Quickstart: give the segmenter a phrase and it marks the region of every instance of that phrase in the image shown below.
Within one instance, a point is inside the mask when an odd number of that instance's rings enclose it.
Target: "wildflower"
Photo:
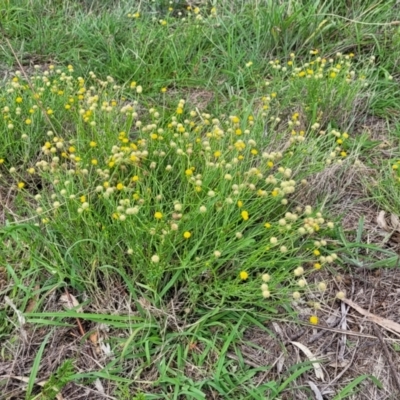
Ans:
[[[336,294],[336,298],[340,300],[343,300],[345,297],[345,293],[341,291],[340,291]]]
[[[299,300],[301,297],[300,293],[296,291],[294,292],[293,292],[292,296],[294,300]]]
[[[270,223],[266,223],[265,222],[264,227],[267,229],[271,228],[271,224]]]
[[[214,155],[216,158],[220,157],[222,153],[220,152],[222,151],[216,151],[215,150]]]
[[[317,270],[321,269],[322,265],[319,263],[315,263],[314,266],[315,269]]]
[[[205,213],[207,210],[208,209],[204,206],[200,206],[199,210],[201,214],[202,213]]]
[[[313,253],[315,256],[319,256],[320,255],[320,251],[316,249],[313,251]]]
[[[185,231],[183,234],[183,236],[185,239],[189,239],[192,235],[189,231]]]
[[[236,232],[235,236],[236,236],[237,239],[241,239],[243,236],[244,235],[240,232]]]
[[[303,267],[297,267],[294,271],[294,275],[297,276],[301,276],[304,272],[304,271]]]
[[[23,189],[25,187],[25,183],[23,182],[19,182],[17,185],[19,189]]]
[[[309,322],[313,325],[317,325],[319,321],[319,318],[315,315],[313,315],[309,318]]]
[[[322,292],[324,292],[326,290],[327,286],[324,282],[320,282],[318,285],[318,289]]]
[[[154,217],[159,220],[162,219],[163,215],[161,212],[155,212]]]
[[[127,208],[125,212],[126,212],[127,215],[133,215],[138,213],[139,212],[139,208],[137,207],[133,207],[131,208]]]
[[[249,215],[247,211],[242,211],[241,214],[242,219],[245,221],[247,221],[249,219]]]
[[[248,273],[245,271],[241,271],[239,275],[240,279],[243,280],[247,280],[248,278]]]
[[[119,189],[119,191],[123,190],[124,186],[122,183],[118,183],[116,187],[118,191]]]
[[[263,282],[269,282],[270,280],[270,275],[266,273],[262,275],[262,278]]]
[[[278,240],[276,237],[271,237],[270,239],[270,243],[274,245],[275,244],[279,241]]]
[[[167,88],[166,87],[162,87],[164,88],[161,88],[161,93],[166,93],[167,92]]]
[[[32,120],[28,118],[28,119],[25,120],[25,124],[30,125],[32,122]]]
[[[271,295],[269,290],[266,290],[262,292],[263,297],[265,298],[269,298],[270,296]]]
[[[90,148],[91,146],[92,148],[97,146],[97,143],[95,141],[91,141],[89,144]]]
[[[237,204],[240,209],[243,205],[243,202],[239,200],[237,203]]]
[[[218,258],[221,256],[221,252],[217,250],[215,252],[214,250],[214,255],[217,259]]]
[[[191,169],[186,169],[185,171],[185,175],[188,176],[192,176],[193,174],[193,170]]]
[[[159,256],[155,254],[156,255],[154,255],[151,257],[151,261],[154,263],[158,263],[160,261],[160,257]]]

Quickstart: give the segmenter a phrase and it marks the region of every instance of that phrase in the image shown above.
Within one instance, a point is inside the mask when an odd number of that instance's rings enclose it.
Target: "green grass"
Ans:
[[[42,336],[34,344],[25,398],[55,398],[59,390],[68,390],[68,384],[92,385],[98,378],[116,398],[172,399],[193,398],[278,399],[282,396],[313,395],[310,389],[299,384],[301,377],[313,368],[310,363],[287,365],[281,375],[274,373],[270,364],[255,366],[244,349],[251,349],[267,356],[269,351],[245,336],[251,328],[273,337],[264,320],[288,320],[303,324],[313,315],[324,318],[320,305],[332,305],[338,288],[325,275],[366,262],[381,268],[380,254],[387,256],[387,266],[396,266],[396,258],[389,250],[362,243],[363,220],[356,233],[356,240],[350,243],[330,207],[336,194],[320,193],[319,201],[310,206],[302,200],[313,188],[307,181],[334,166],[343,166],[343,176],[361,160],[369,162],[381,177],[364,181],[376,205],[398,215],[397,150],[385,161],[378,142],[359,128],[369,115],[387,119],[389,144],[394,150],[399,138],[397,130],[399,25],[400,11],[395,1],[299,1],[242,1],[210,3],[188,10],[183,2],[175,2],[171,11],[169,2],[143,2],[139,11],[130,1],[6,1],[0,13],[3,40],[0,45],[4,74],[0,98],[0,177],[4,223],[0,228],[0,270],[9,284],[0,290],[10,305],[1,310],[0,339],[8,344],[0,358],[9,362],[19,350],[18,330],[25,329],[16,309]],[[48,345],[58,332],[79,335],[80,344],[90,341],[102,357],[102,367],[82,368],[79,354],[70,355],[52,368],[45,387],[38,386]],[[66,292],[84,306],[84,314],[56,302]],[[362,375],[334,394],[336,399],[347,397],[367,375]],[[308,305],[307,315],[298,316],[294,298]],[[84,338],[76,328],[78,319],[83,326]],[[211,100],[201,105],[204,92]]]

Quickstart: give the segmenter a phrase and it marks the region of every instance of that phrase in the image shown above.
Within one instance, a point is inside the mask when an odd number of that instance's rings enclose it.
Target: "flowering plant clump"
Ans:
[[[92,71],[86,79],[75,76],[72,65],[62,69],[50,66],[49,70],[36,72],[28,81],[17,72],[6,85],[4,97],[0,99],[2,113],[0,166],[4,185],[11,181],[18,200],[26,205],[24,221],[38,226],[38,235],[52,242],[52,247],[31,247],[36,256],[58,259],[48,269],[52,274],[69,275],[73,263],[75,276],[83,282],[104,264],[125,271],[134,282],[141,282],[164,295],[172,285],[186,287],[190,301],[196,302],[200,295],[203,301],[213,304],[229,301],[264,305],[267,298],[286,302],[299,299],[307,289],[321,293],[325,290],[317,278],[318,270],[338,259],[328,237],[335,225],[320,210],[294,202],[293,195],[308,185],[307,176],[333,163],[343,163],[352,151],[348,133],[333,129],[322,131],[320,123],[294,112],[281,124],[279,92],[266,86],[262,110],[248,109],[226,115],[212,115],[190,107],[181,98],[172,109],[157,103],[146,108],[142,100],[145,89],[135,81],[124,86],[117,85],[111,76],[102,81]],[[330,80],[334,70],[329,68]]]

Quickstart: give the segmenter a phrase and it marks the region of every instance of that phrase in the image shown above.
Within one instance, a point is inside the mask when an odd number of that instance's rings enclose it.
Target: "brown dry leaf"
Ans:
[[[62,296],[61,294],[59,301],[65,308],[70,309],[74,309],[78,312],[82,313],[83,311],[82,307],[80,307],[80,304],[74,296],[70,294],[63,294]]]
[[[400,232],[400,220],[398,216],[394,214],[391,214],[390,219],[392,227],[392,229],[397,231]]]
[[[0,378],[13,379],[15,379],[25,383],[28,383],[30,379],[27,377],[21,376],[7,375],[3,375],[5,376],[0,376]],[[34,383],[39,386],[44,387],[48,381],[46,380],[42,381],[36,382]],[[56,394],[56,399],[59,400],[64,400],[63,395],[62,397],[61,393],[57,393],[59,394]],[[57,390],[55,387],[53,388],[56,390]]]
[[[306,346],[301,343],[292,341],[290,343],[298,347],[299,349],[303,351],[303,352],[311,362],[312,362],[317,379],[319,379],[323,381],[324,377],[323,371],[321,366],[317,361],[316,357],[314,355]]]
[[[38,298],[38,296],[37,294],[31,298],[28,302],[25,312],[25,313],[29,313],[33,311],[36,307],[37,302]],[[39,285],[37,285],[34,287],[34,291],[38,291],[40,289]]]
[[[375,323],[390,331],[394,332],[400,335],[400,324],[397,323],[391,320],[380,317],[365,310],[351,300],[349,299],[343,299],[342,301],[344,302],[361,314],[368,318],[370,321]]]
[[[94,332],[89,335],[89,337],[90,341],[95,345],[97,346],[98,342],[98,332]]]
[[[377,217],[377,223],[380,228],[388,232],[390,230],[387,224],[385,217],[385,211],[380,211]]]

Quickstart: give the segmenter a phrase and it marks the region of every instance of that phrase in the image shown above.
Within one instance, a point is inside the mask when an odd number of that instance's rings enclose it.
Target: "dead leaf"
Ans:
[[[343,299],[342,301],[344,302],[354,309],[359,313],[363,315],[372,322],[373,322],[379,325],[388,330],[396,333],[400,335],[400,324],[397,323],[391,320],[380,317],[365,310],[351,300],[349,299]]]
[[[94,384],[98,392],[102,394],[105,394],[105,391],[103,386],[99,378],[97,378],[94,382]]]
[[[70,294],[63,294],[62,296],[61,294],[59,301],[65,308],[70,309],[74,309],[78,312],[82,313],[83,311],[82,307],[80,307],[80,304],[74,296]]]
[[[377,218],[377,223],[380,228],[386,231],[390,231],[390,230],[387,224],[385,217],[385,211],[380,211]]]
[[[0,376],[0,378],[13,379],[15,379],[25,383],[28,383],[30,379],[27,377],[21,376],[7,375],[3,375],[5,376]],[[35,382],[35,384],[41,387],[44,387],[48,381],[49,380],[45,380],[43,381]],[[62,397],[61,393],[57,393],[59,394],[56,394],[56,399],[59,400],[64,400],[63,395]],[[54,387],[53,389],[57,391],[58,391],[58,389]]]
[[[38,298],[38,294],[36,294],[29,300],[26,308],[25,313],[29,313],[33,311],[36,307],[37,302]],[[37,284],[34,288],[34,291],[39,291],[40,288]]]
[[[285,361],[284,353],[281,353],[280,359],[279,357],[277,364],[276,363],[276,367],[277,373],[280,374],[282,372]]]
[[[317,361],[316,357],[314,355],[306,346],[301,343],[297,342],[289,342],[292,344],[296,346],[301,350],[303,351],[303,352],[311,362],[312,362],[317,379],[319,379],[323,381],[324,377],[323,371],[321,366]]]
[[[340,360],[329,363],[328,366],[334,368],[345,368],[349,363],[349,361],[345,359],[341,360]]]
[[[89,337],[90,341],[95,345],[97,346],[98,342],[98,332],[94,332],[89,335]]]
[[[307,382],[314,393],[315,395],[315,399],[318,400],[323,400],[322,394],[321,393],[317,386],[316,386],[314,382],[310,381],[307,381]]]
[[[392,229],[400,232],[400,220],[398,216],[394,214],[391,214],[390,221],[391,221]]]

